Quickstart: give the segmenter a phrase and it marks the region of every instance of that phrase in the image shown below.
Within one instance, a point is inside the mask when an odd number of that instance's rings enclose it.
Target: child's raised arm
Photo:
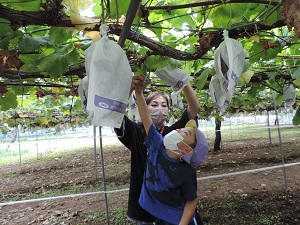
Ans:
[[[146,132],[148,135],[148,132],[152,124],[152,120],[149,112],[148,107],[145,101],[145,99],[143,95],[144,86],[144,82],[145,76],[143,75],[136,75],[139,76],[140,82],[136,82],[135,89],[136,98],[138,107],[138,110],[143,124]]]

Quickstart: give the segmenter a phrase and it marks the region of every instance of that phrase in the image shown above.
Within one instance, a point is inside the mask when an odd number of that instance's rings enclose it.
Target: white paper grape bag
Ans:
[[[220,45],[215,52],[214,57],[214,65],[216,74],[212,78],[209,87],[212,100],[215,104],[218,109],[222,114],[226,109],[230,103],[232,97],[235,91],[236,86],[238,83],[239,79],[244,67],[245,56],[245,52],[241,43],[233,39],[228,37],[228,31],[224,30],[223,34],[224,40]]]
[[[157,77],[164,81],[172,87],[173,91],[174,94],[178,94],[193,78],[190,76],[184,71],[183,70],[176,67],[172,66],[168,64],[166,67],[156,69],[155,74],[156,72]]]
[[[86,75],[82,80],[78,87],[78,91],[80,96],[82,107],[84,109],[87,114],[89,119],[91,120],[93,117],[93,112],[86,109],[87,107],[88,91],[88,87],[89,83],[88,78]]]
[[[135,90],[134,90],[129,98],[128,111],[128,115],[130,119],[136,122],[141,122],[140,114],[139,113],[137,103],[136,101]]]
[[[296,99],[296,95],[297,95],[296,91],[293,85],[291,84],[289,85],[285,85],[283,89],[283,93],[285,105],[285,108],[291,108],[294,104]]]
[[[172,107],[174,111],[178,110],[182,110],[183,108],[183,104],[182,99],[180,95],[181,94],[177,94],[173,92],[171,94],[171,99]]]
[[[127,57],[122,48],[117,43],[107,38],[108,26],[104,24],[100,28],[101,38],[100,40],[92,44],[85,52],[86,61],[85,66],[88,78],[88,88],[87,105],[86,110],[89,112],[93,112],[92,121],[92,125],[97,126],[104,126],[120,128],[126,110],[131,83],[132,73]]]

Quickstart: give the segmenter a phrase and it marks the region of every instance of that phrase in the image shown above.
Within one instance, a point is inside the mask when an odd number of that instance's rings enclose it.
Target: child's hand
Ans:
[[[132,88],[136,91],[143,91],[146,85],[150,84],[150,79],[146,79],[145,81],[145,75],[143,74],[139,74],[132,77],[131,89]]]

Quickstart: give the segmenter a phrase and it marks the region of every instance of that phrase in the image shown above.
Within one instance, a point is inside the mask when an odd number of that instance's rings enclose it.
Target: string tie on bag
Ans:
[[[107,34],[110,30],[108,26],[105,24],[101,24],[100,29],[100,33],[101,37],[106,38],[107,38]]]

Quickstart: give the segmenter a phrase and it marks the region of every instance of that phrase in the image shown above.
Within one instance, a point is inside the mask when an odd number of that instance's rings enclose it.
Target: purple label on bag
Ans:
[[[174,92],[175,91],[181,90],[179,89],[182,88],[184,84],[184,82],[180,80],[179,80],[173,88]]]
[[[231,77],[233,81],[234,79],[235,85],[235,87],[238,83],[238,78],[236,74],[232,71]]]
[[[137,104],[135,103],[134,103],[130,105],[130,109],[136,109],[137,108]]]
[[[112,111],[114,111],[125,114],[126,110],[126,104],[118,101],[106,98],[96,95],[95,94],[94,101],[94,105],[97,107],[105,109]]]
[[[228,85],[229,85],[227,81],[226,80],[222,83],[224,84],[222,85],[225,91],[228,92]]]

